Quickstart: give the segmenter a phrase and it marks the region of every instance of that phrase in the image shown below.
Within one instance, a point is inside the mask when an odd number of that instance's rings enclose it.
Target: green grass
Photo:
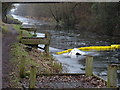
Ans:
[[[3,35],[4,34],[8,32],[9,32],[8,27],[5,23],[1,22],[0,22]]]
[[[37,73],[39,74],[44,73],[48,74],[49,73],[58,73],[62,72],[62,65],[60,63],[56,62],[53,56],[51,55],[46,56],[46,53],[38,51],[36,50],[38,49],[33,49],[33,50],[29,52],[25,49],[27,46],[20,43],[14,43],[11,47],[11,53],[13,57],[11,60],[11,63],[16,65],[16,69],[13,71],[18,70],[19,72],[20,67],[20,63],[22,59],[23,61],[23,56],[25,56],[25,64],[26,72],[29,71],[30,71],[30,67],[32,66],[36,66],[38,67],[38,71]]]
[[[15,74],[11,76],[10,82],[11,80],[12,87],[16,88],[17,87],[21,87],[20,84],[20,82],[19,82],[21,78],[20,78],[19,74],[20,70],[20,64],[22,59],[23,61],[23,56],[25,56],[25,77],[28,77],[29,79],[30,71],[30,67],[33,66],[37,66],[37,74],[40,74],[45,73],[43,74],[47,73],[45,74],[54,73],[61,73],[62,71],[62,65],[56,61],[55,62],[55,58],[51,55],[50,54],[48,55],[47,56],[45,52],[42,52],[34,48],[32,48],[32,51],[29,51],[25,48],[29,46],[27,46],[18,42],[11,45],[11,52],[12,56],[11,63],[13,66],[14,67],[11,73],[14,72],[15,72]],[[20,32],[23,31],[23,36],[27,36],[31,37],[33,35],[31,34],[27,31],[26,30],[22,30],[20,29],[20,25],[13,24],[13,28],[20,34]],[[20,36],[20,35],[17,37],[19,40]]]
[[[20,68],[21,60],[23,60],[23,56],[25,56],[24,60],[25,64],[25,68],[26,74],[26,76],[29,70],[30,72],[30,67],[31,65],[38,66],[38,64],[32,59],[31,59],[29,54],[25,49],[26,47],[27,46],[20,43],[15,43],[11,45],[11,51],[12,57],[10,61],[12,65],[13,69],[12,67],[12,72],[10,73],[16,72],[14,74],[10,76],[10,82],[13,88],[16,88],[21,87],[19,80],[20,82],[21,79],[19,73],[20,72]]]
[[[13,54],[12,62],[16,62],[19,63],[22,58],[22,56],[23,56],[27,57],[25,59],[27,64],[36,65],[38,64],[34,62],[29,56],[29,54],[25,49],[27,46],[20,43],[15,43],[11,46],[12,49],[11,50],[12,56]]]
[[[20,36],[21,30],[22,32],[22,36],[26,36],[30,37],[34,36],[29,32],[25,30],[22,30],[20,29],[21,25],[19,25],[13,24],[13,28],[19,33],[19,36],[17,38],[19,41],[21,37]]]
[[[5,25],[3,26],[2,27],[2,33],[4,34],[8,32],[9,32],[8,29],[9,28]]]
[[[7,15],[7,23],[12,24],[23,24],[17,19],[15,19],[11,16]]]
[[[31,37],[33,35],[31,33],[25,30],[22,30],[20,29],[21,25],[19,25],[13,24],[14,29],[15,28],[18,33],[20,33],[22,31],[23,32],[23,36],[27,36]]]
[[[62,65],[60,63],[56,62],[54,57],[53,56],[49,54],[50,55],[45,55],[47,54],[43,52],[39,52],[37,49],[33,50],[31,53],[27,53],[29,52],[25,51],[25,47],[26,47],[28,46],[18,43],[14,45],[13,45],[12,49],[15,45],[15,50],[14,48],[13,53],[16,53],[14,55],[18,60],[21,59],[22,56],[20,55],[24,55],[28,58],[26,58],[26,63],[30,64],[27,66],[31,65],[39,66],[40,67],[44,68],[44,71],[41,72],[46,73],[50,73],[61,72],[62,70]],[[22,30],[23,32],[23,36],[27,36],[31,37],[33,35],[31,34],[27,31],[26,30]],[[21,31],[20,27],[22,26],[13,24],[13,26],[17,31],[19,34]],[[44,63],[40,62],[39,65],[37,64],[39,63],[35,60],[37,59],[44,61],[42,62]],[[34,57],[33,58],[29,58],[32,56],[28,55],[30,54]],[[42,64],[46,63],[46,67],[44,67],[44,65]],[[36,56],[36,57],[33,56],[37,55]],[[15,61],[17,61],[16,59]]]

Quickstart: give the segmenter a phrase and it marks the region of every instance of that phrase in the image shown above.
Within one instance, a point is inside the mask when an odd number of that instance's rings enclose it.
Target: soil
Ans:
[[[7,88],[9,85],[9,71],[11,70],[10,59],[11,57],[10,52],[11,44],[17,41],[16,36],[17,38],[18,33],[16,31],[12,26],[13,25],[7,24],[6,24],[8,27],[9,32],[7,32],[7,33],[3,35],[2,40],[2,88]]]

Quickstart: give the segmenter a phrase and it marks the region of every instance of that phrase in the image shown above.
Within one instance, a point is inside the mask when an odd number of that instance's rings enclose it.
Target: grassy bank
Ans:
[[[23,32],[23,36],[33,37],[31,36],[33,35],[29,32],[25,30],[21,30],[20,29],[21,25],[19,25],[13,24],[13,26],[18,33],[20,34],[21,31]]]
[[[18,19],[14,19],[13,16],[9,15],[7,15],[7,23],[10,24],[22,24],[22,21],[21,23]]]
[[[3,22],[0,21],[1,29],[2,29],[2,33],[3,35],[8,32],[9,32],[7,25]]]
[[[46,53],[44,52],[39,51],[37,48],[32,48],[30,52],[28,46],[25,45],[18,42],[16,43],[14,43],[11,47],[11,51],[12,57],[11,61],[12,67],[12,72],[10,74],[10,83],[11,81],[10,85],[11,83],[10,87],[12,87],[17,88],[22,86],[20,82],[18,82],[22,79],[19,78],[20,66],[21,60],[23,60],[23,55],[25,58],[24,57],[25,67],[25,76],[23,77],[28,78],[29,78],[30,71],[30,67],[33,65],[37,67],[37,74],[47,73],[45,74],[54,73],[61,73],[62,71],[62,65],[55,60],[53,56],[49,54],[50,55],[46,55]],[[13,24],[12,26],[14,27],[16,31],[20,34],[21,30],[20,31],[20,25],[17,25]],[[22,30],[23,32],[23,36],[30,36],[31,38],[32,34],[25,30]],[[19,41],[19,34],[17,38]]]

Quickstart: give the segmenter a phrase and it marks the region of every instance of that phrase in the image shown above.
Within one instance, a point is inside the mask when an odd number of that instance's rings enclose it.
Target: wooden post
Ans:
[[[34,28],[34,32],[33,37],[37,37],[37,36],[36,32],[37,30],[38,29]]]
[[[35,66],[31,66],[30,79],[30,83],[29,87],[31,88],[35,88],[36,76],[36,67]]]
[[[120,64],[117,64],[117,69],[120,69]]]
[[[48,54],[49,52],[50,38],[50,33],[46,32],[45,33],[45,38],[49,41],[46,45],[45,43],[45,48],[44,48],[46,53]]]
[[[107,87],[117,87],[117,65],[116,64],[112,64],[108,66],[108,69],[107,80],[108,78],[107,83]]]
[[[45,48],[45,51],[48,55],[49,51],[49,45],[46,44],[44,50]]]
[[[25,74],[25,62],[26,64],[25,60],[25,56],[23,54],[20,64],[20,77],[23,78],[24,78]]]
[[[93,56],[87,56],[86,59],[86,63],[85,72],[87,76],[89,76],[93,75]]]
[[[22,34],[24,32],[20,31],[20,42],[21,44]]]
[[[36,34],[37,29],[35,27],[34,30],[34,34]]]

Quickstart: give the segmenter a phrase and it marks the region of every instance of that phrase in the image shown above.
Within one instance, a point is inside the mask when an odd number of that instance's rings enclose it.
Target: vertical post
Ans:
[[[89,76],[93,75],[93,56],[87,56],[86,59],[86,63],[85,72],[87,76]]]
[[[45,51],[48,55],[49,51],[49,45],[46,44],[44,50],[45,48]]]
[[[24,78],[25,74],[25,56],[23,54],[20,64],[20,77],[23,78]]]
[[[24,32],[20,31],[20,43],[22,38],[22,33]]]
[[[49,41],[46,41],[49,43],[45,44],[45,48],[44,48],[46,53],[48,54],[49,52],[50,38],[50,33],[46,32],[45,34],[45,38]]]
[[[37,36],[36,32],[37,30],[38,29],[34,28],[34,32],[33,37],[37,37]]]
[[[36,34],[37,29],[35,27],[34,30],[34,34]]]
[[[108,78],[107,83],[107,87],[117,87],[117,65],[113,64],[112,64],[108,66],[108,71],[107,80]]]
[[[31,68],[30,79],[30,83],[29,87],[31,88],[35,88],[36,76],[36,67],[35,66],[31,66]]]

